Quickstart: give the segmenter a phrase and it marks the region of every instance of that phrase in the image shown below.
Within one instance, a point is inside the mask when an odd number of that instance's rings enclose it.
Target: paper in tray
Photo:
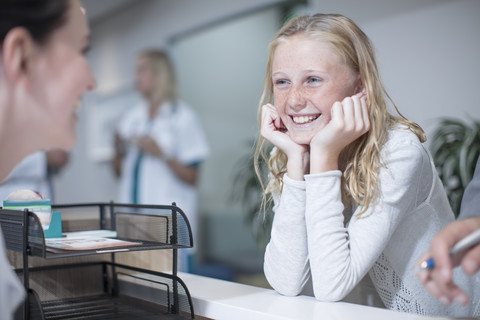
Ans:
[[[46,246],[48,251],[65,250],[91,250],[108,249],[122,247],[134,246],[141,245],[141,242],[134,242],[116,239],[107,238],[101,237],[86,237],[82,238],[57,238],[45,239]]]
[[[87,238],[95,237],[99,237],[116,238],[118,233],[114,230],[104,229],[99,229],[97,230],[91,230],[72,232],[66,232],[62,234],[64,237],[71,238],[82,238],[89,237]]]

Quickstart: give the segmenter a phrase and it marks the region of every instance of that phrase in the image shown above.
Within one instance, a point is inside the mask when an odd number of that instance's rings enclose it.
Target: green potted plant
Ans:
[[[447,193],[448,198],[453,211],[457,217],[459,213],[462,197],[465,189],[472,178],[475,168],[476,163],[480,153],[480,122],[476,121],[469,123],[456,119],[444,118],[440,120],[438,127],[434,131],[431,137],[430,150],[436,167]]]
[[[262,197],[263,191],[255,173],[253,157],[253,149],[251,153],[246,155],[240,159],[235,167],[232,190],[232,200],[241,204],[244,211],[244,220],[247,225],[251,227],[253,237],[259,249],[264,249],[270,238],[271,227],[273,219],[272,203],[269,202],[262,208]],[[268,168],[264,162],[260,170],[264,176],[263,181],[267,181]]]

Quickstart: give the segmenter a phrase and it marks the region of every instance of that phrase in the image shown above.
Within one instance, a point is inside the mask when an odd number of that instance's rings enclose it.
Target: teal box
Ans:
[[[47,238],[58,238],[62,237],[62,229],[61,216],[61,212],[56,211],[52,211],[52,214],[50,223],[49,228],[44,230],[44,237]]]

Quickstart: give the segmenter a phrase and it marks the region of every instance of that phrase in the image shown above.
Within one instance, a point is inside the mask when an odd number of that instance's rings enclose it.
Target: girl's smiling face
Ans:
[[[361,90],[361,83],[359,75],[346,65],[330,44],[309,38],[303,35],[294,35],[280,41],[274,53],[272,63],[272,77],[274,101],[278,113],[292,140],[299,144],[309,145],[313,137],[331,121],[331,107],[337,101],[342,101],[345,97],[353,95]]]

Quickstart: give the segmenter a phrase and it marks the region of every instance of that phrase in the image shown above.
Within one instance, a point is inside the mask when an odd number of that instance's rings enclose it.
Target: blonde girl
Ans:
[[[270,179],[265,189],[265,196],[273,198],[275,215],[270,240],[265,253],[264,272],[271,286],[280,293],[286,295],[299,295],[310,285],[316,298],[323,301],[336,301],[344,299],[368,273],[376,291],[386,308],[425,315],[473,315],[476,306],[465,299],[450,305],[446,299],[442,304],[429,295],[415,277],[413,267],[416,260],[426,250],[433,235],[454,218],[441,183],[424,145],[425,135],[419,126],[400,115],[394,116],[388,112],[386,100],[390,100],[381,82],[375,59],[373,47],[368,38],[353,21],[343,16],[334,14],[317,14],[297,18],[286,24],[277,34],[270,45],[264,89],[259,108],[260,134],[256,159],[257,170],[262,160],[267,161],[270,174]],[[462,274],[457,274],[459,286],[470,295],[473,287]],[[268,155],[262,152],[266,139],[275,147]]]

